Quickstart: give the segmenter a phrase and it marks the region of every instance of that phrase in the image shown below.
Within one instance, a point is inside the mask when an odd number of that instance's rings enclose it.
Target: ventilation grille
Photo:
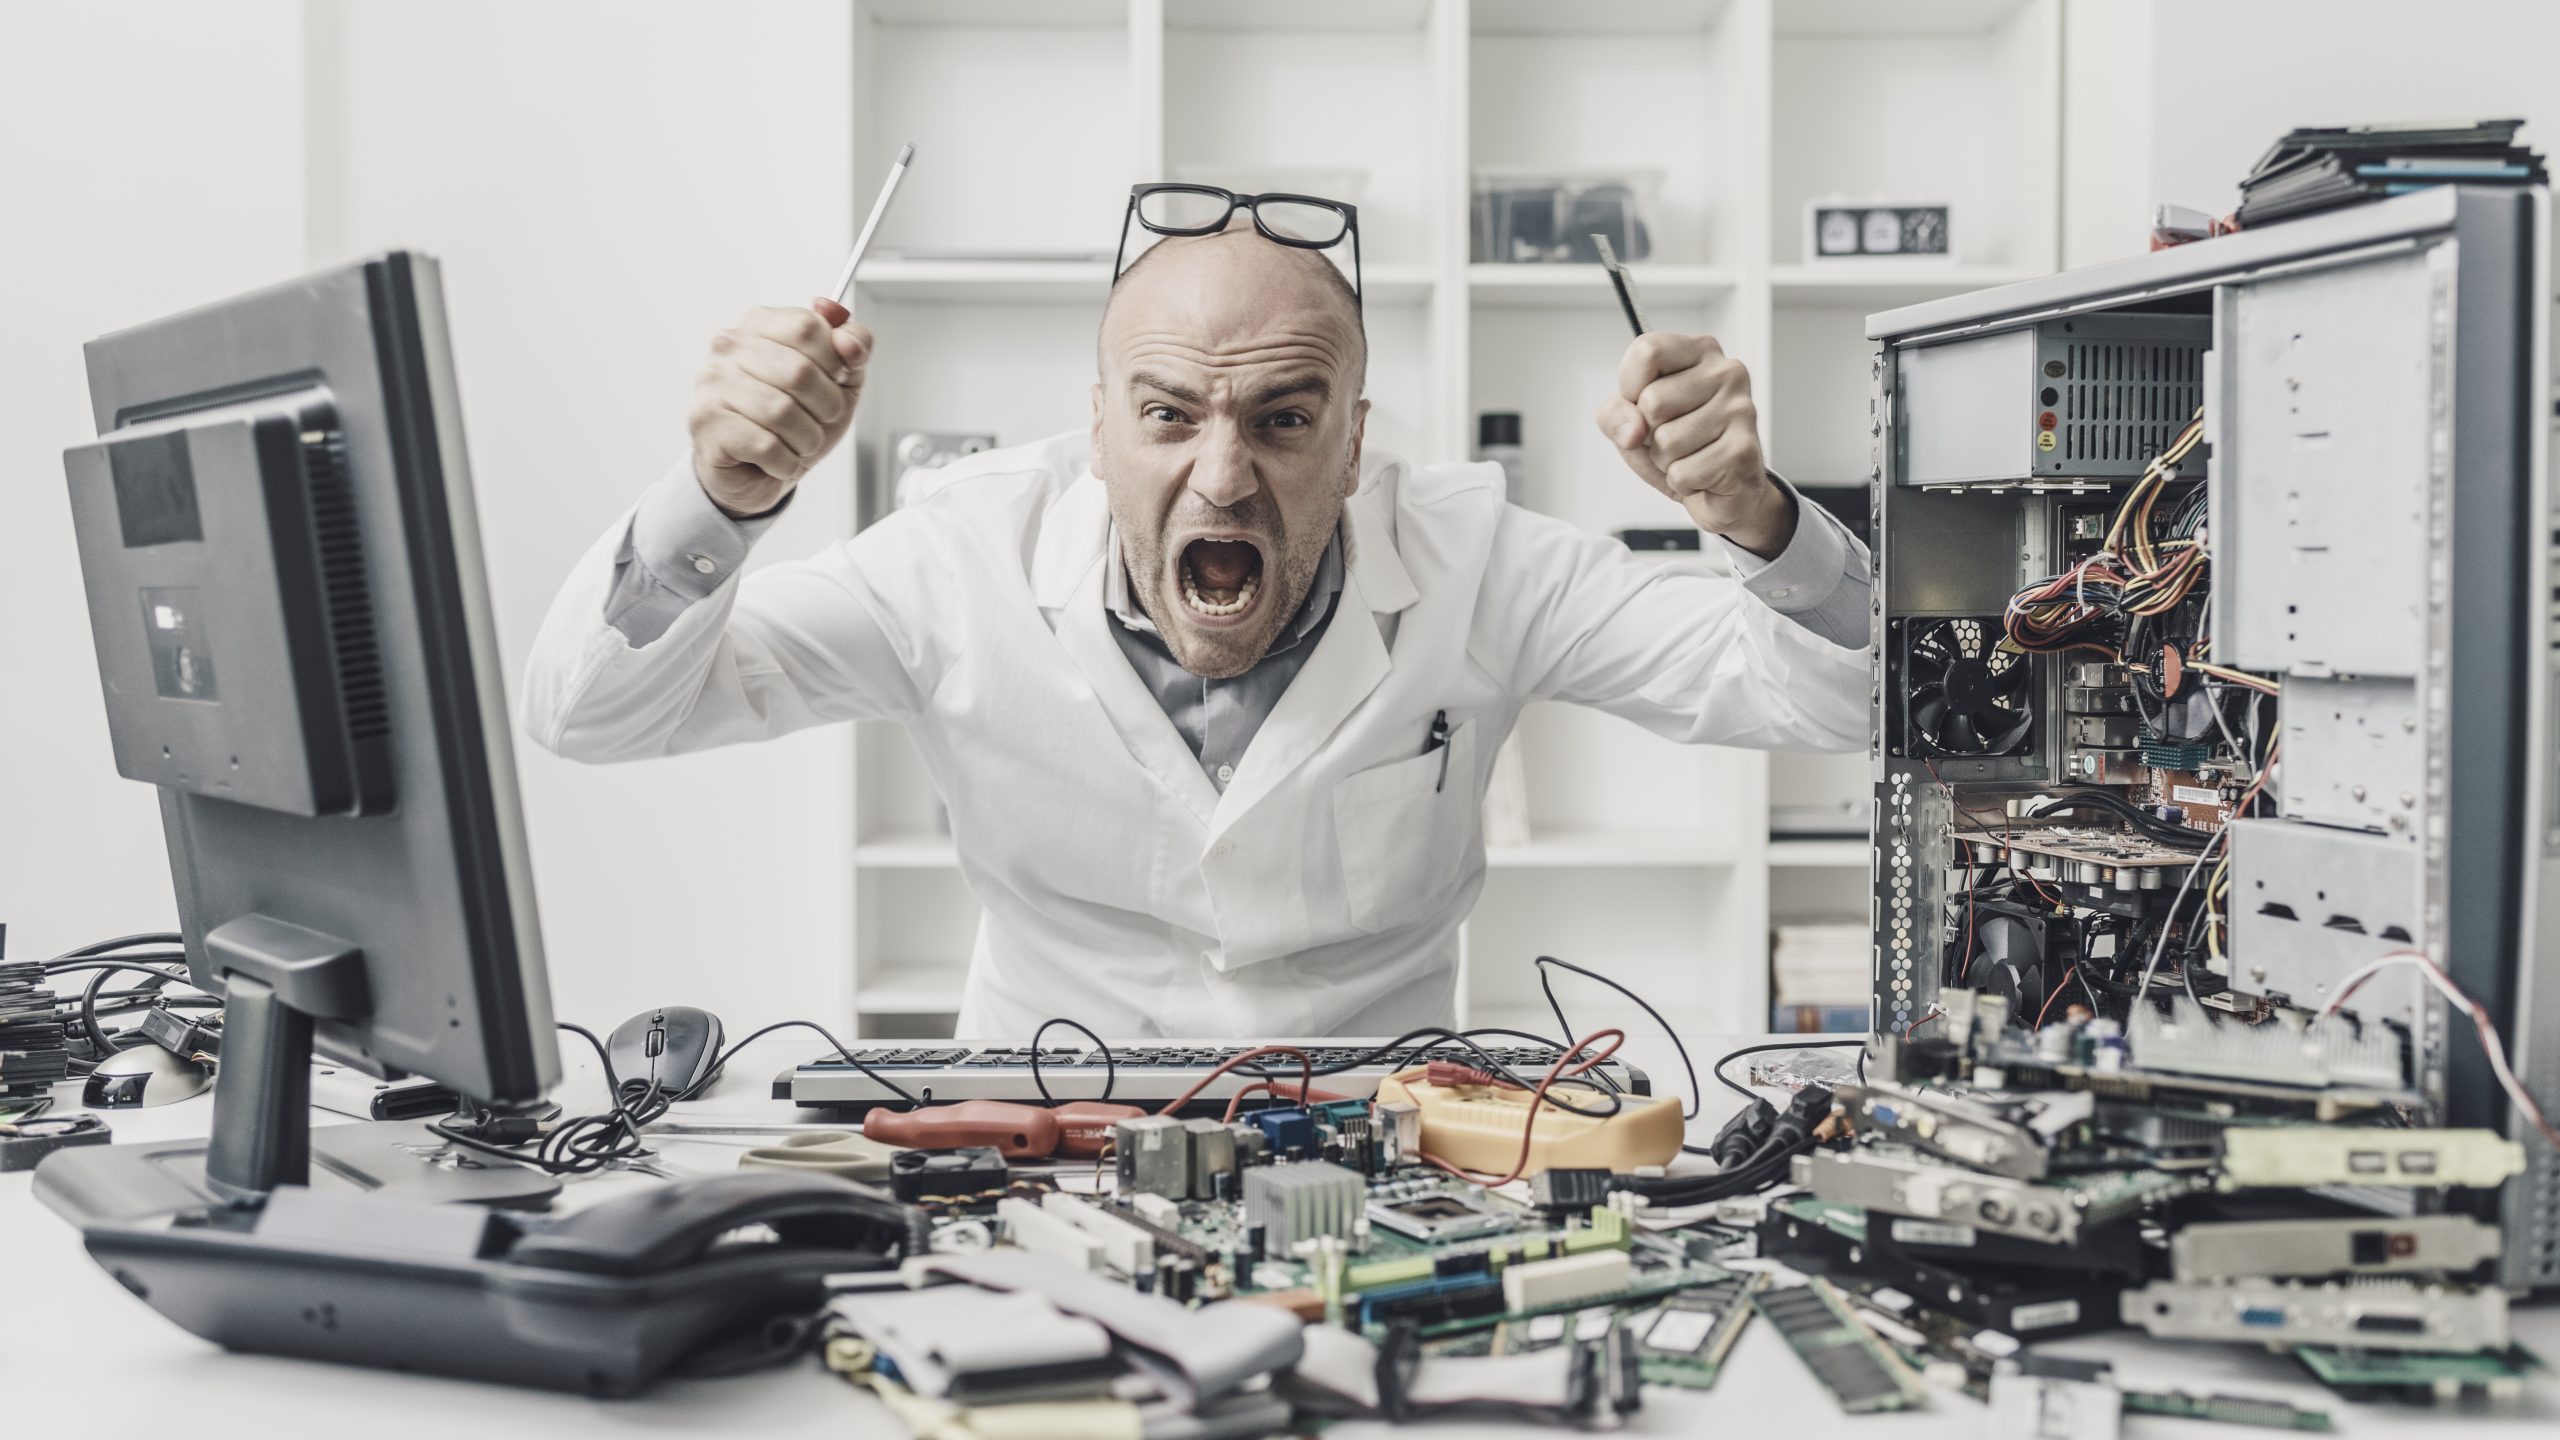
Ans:
[[[305,476],[343,713],[351,741],[383,738],[390,732],[389,709],[352,489],[347,480],[343,434],[333,429],[304,432],[303,443]]]
[[[2059,441],[2064,462],[2142,464],[2169,447],[2202,402],[2202,349],[2190,344],[2125,341],[2073,341],[2066,346],[2067,380]]]

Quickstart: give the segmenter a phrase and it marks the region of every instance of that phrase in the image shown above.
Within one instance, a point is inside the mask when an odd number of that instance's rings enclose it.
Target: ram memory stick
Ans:
[[[1803,1284],[1759,1291],[1750,1298],[1754,1307],[1781,1335],[1847,1413],[1856,1414],[1911,1408],[1921,1403],[1926,1393],[1914,1373],[1859,1319],[1831,1285],[1817,1278]]]
[[[1658,1308],[1630,1317],[1626,1323],[1635,1331],[1641,1375],[1645,1381],[1698,1390],[1714,1386],[1725,1357],[1753,1313],[1749,1298],[1767,1280],[1764,1274],[1737,1274],[1674,1294]]]

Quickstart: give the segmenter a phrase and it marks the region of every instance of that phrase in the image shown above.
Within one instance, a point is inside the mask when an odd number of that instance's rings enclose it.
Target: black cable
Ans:
[[[822,1026],[813,1021],[793,1019],[774,1022],[733,1043],[718,1057],[699,1083],[672,1099],[684,1100],[693,1098],[709,1088],[725,1071],[726,1065],[748,1044],[765,1035],[788,1028],[805,1028],[815,1032],[827,1040],[839,1057],[904,1101],[910,1110],[923,1108],[926,1102],[904,1087],[884,1076],[856,1057],[844,1043]]]
[[[594,1049],[603,1071],[612,1108],[606,1112],[567,1119],[533,1142],[530,1155],[519,1146],[496,1144],[457,1132],[444,1122],[431,1122],[427,1128],[443,1138],[473,1150],[502,1156],[554,1175],[590,1174],[644,1152],[643,1126],[662,1116],[675,1098],[652,1076],[636,1096],[625,1095],[604,1043],[591,1031],[573,1023],[559,1021],[556,1028],[580,1036]]]
[[[1479,1034],[1502,1034],[1528,1039],[1563,1053],[1569,1046],[1526,1032],[1500,1027],[1484,1027],[1463,1032],[1435,1025],[1415,1028],[1335,1064],[1308,1067],[1311,1077],[1343,1073],[1404,1051],[1394,1068],[1409,1068],[1417,1058],[1426,1058],[1435,1046],[1411,1044],[1420,1036],[1449,1040],[1482,1063],[1475,1066],[1520,1089],[1535,1091],[1538,1082],[1526,1079],[1490,1055],[1470,1037]],[[1615,1085],[1596,1083],[1590,1078],[1596,1071],[1556,1082],[1560,1085],[1578,1084],[1607,1095],[1610,1106],[1601,1110],[1586,1110],[1561,1098],[1551,1086],[1546,1101],[1563,1111],[1591,1118],[1606,1118],[1624,1109]],[[1232,1072],[1263,1080],[1295,1075],[1301,1068],[1292,1064],[1277,1072],[1255,1064],[1240,1065]]]
[[[1047,1030],[1052,1026],[1064,1024],[1084,1034],[1102,1054],[1106,1068],[1105,1086],[1099,1103],[1109,1103],[1116,1086],[1116,1062],[1109,1047],[1098,1034],[1081,1022],[1064,1017],[1050,1017],[1035,1029],[1031,1040],[1029,1066],[1030,1076],[1043,1102],[1053,1107],[1059,1102],[1047,1091],[1040,1069],[1040,1043]]]
[[[47,963],[48,970],[55,963],[92,957],[141,945],[183,946],[184,937],[176,932],[141,932],[85,945],[63,953]]]
[[[82,992],[79,1011],[81,1029],[101,1060],[144,1041],[137,1030],[128,1029],[110,1037],[99,1024],[98,998],[105,985],[119,971],[103,967],[96,971]],[[174,983],[173,979],[157,971],[149,971],[150,976],[162,983]]]
[[[188,978],[183,971],[156,968],[174,964],[184,964],[185,957],[181,952],[170,955],[148,954],[110,959],[86,958],[48,962],[42,971],[47,978],[61,975],[101,969],[147,971],[180,980]]]
[[[1692,1098],[1682,1117],[1684,1122],[1696,1118],[1702,1106],[1703,1096],[1695,1067],[1681,1039],[1657,1009],[1627,986],[1607,976],[1552,956],[1541,955],[1532,960],[1546,998],[1563,1034],[1569,1037],[1577,1033],[1566,1018],[1554,992],[1547,967],[1555,966],[1600,982],[1625,996],[1639,1007],[1670,1039],[1684,1066]]]
[[[2030,812],[2030,818],[2042,819],[2076,810],[2099,809],[2123,819],[2142,835],[2169,847],[2193,852],[2203,849],[2209,836],[2160,820],[2112,793],[2092,790],[2070,791]]]

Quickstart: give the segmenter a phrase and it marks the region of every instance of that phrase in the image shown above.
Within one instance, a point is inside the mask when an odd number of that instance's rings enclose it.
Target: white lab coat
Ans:
[[[1868,733],[1868,660],[1776,613],[1731,580],[1673,570],[1556,520],[1505,504],[1503,472],[1490,463],[1418,467],[1373,454],[1343,520],[1346,572],[1336,615],[1220,793],[1115,643],[1103,599],[1108,505],[1080,432],[961,461],[931,496],[814,557],[729,578],[653,643],[636,649],[603,618],[627,516],[586,554],[554,604],[529,662],[522,719],[537,744],[581,761],[627,760],[769,737],[827,721],[884,717],[904,724],[948,807],[962,875],[983,908],[958,1033],[1021,1042],[1048,1016],[1074,1017],[1106,1036],[1390,1034],[1452,1018],[1459,929],[1486,875],[1479,806],[1496,750],[1530,699],[1588,703],[1680,741],[1794,749],[1856,749]],[[1439,711],[1452,726],[1447,759],[1422,748]]]

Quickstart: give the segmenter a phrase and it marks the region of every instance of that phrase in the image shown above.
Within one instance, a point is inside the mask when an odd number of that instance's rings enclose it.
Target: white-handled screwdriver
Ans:
[[[915,145],[906,143],[890,169],[831,294],[839,306],[846,303],[858,269],[915,153]]]

